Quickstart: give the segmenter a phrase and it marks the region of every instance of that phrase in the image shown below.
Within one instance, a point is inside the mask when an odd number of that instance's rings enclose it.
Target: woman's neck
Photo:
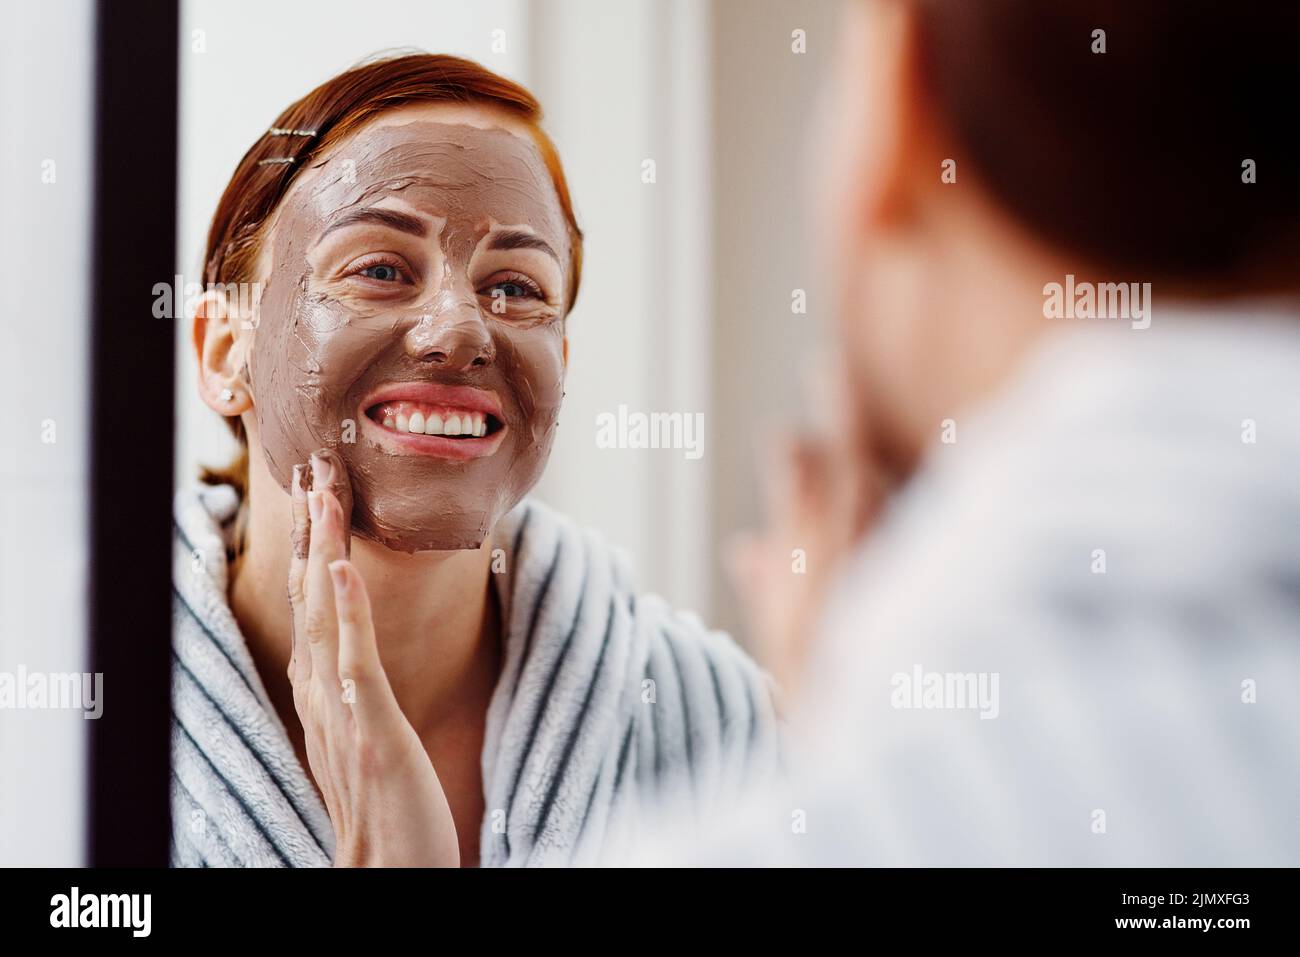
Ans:
[[[362,576],[369,594],[380,657],[400,707],[422,739],[470,713],[484,711],[496,681],[500,659],[500,623],[490,584],[491,538],[476,550],[406,554],[354,536],[350,558]],[[246,548],[231,580],[230,604],[263,676],[288,690],[287,668],[291,652],[291,616],[286,591],[291,549],[290,500],[255,455],[251,463]]]

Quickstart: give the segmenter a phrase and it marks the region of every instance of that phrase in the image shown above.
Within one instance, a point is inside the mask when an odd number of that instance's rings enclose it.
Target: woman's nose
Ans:
[[[490,333],[479,312],[477,303],[461,302],[446,308],[437,308],[422,315],[405,336],[404,345],[408,355],[420,361],[429,362],[447,371],[463,371],[491,365],[495,357],[495,349]]]

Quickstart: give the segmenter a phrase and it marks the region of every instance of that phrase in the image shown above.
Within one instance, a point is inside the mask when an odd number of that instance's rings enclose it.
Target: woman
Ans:
[[[1300,130],[1258,91],[1296,87],[1300,12],[1294,5],[1039,0],[863,0],[845,6],[837,67],[816,149],[821,248],[837,305],[837,347],[849,370],[830,441],[797,449],[771,530],[739,555],[757,623],[778,626],[759,641],[787,648],[785,672],[803,686],[790,712],[800,760],[797,805],[811,821],[837,821],[793,841],[767,828],[742,828],[724,839],[764,864],[980,866],[1294,866],[1300,859],[1300,708],[1300,559],[1294,531],[1300,526],[1300,181],[1292,174]],[[788,541],[807,542],[811,574],[795,585],[785,573]]]
[[[540,108],[529,92],[467,60],[416,54],[370,62],[330,80],[284,111],[240,163],[214,215],[206,256],[206,282],[226,291],[257,283],[252,316],[233,295],[209,294],[193,323],[202,398],[228,421],[245,450],[234,468],[207,474],[208,488],[180,492],[177,503],[174,709],[174,863],[184,865],[511,865],[603,860],[617,848],[619,829],[678,775],[700,801],[773,764],[776,722],[765,677],[725,636],[632,591],[624,563],[598,539],[527,496],[547,461],[563,394],[567,349],[565,319],[578,291],[582,244],[556,151],[538,125]]]

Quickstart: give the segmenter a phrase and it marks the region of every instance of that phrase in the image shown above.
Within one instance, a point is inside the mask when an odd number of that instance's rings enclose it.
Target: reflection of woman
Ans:
[[[194,333],[204,400],[228,420],[245,449],[234,468],[206,476],[210,487],[178,494],[174,703],[174,863],[186,865],[465,864],[568,863],[608,853],[617,829],[679,770],[700,797],[772,763],[775,722],[766,680],[728,638],[631,591],[624,565],[602,542],[526,496],[546,464],[559,412],[567,354],[564,322],[578,287],[582,247],[561,168],[528,91],[465,60],[421,54],[373,62],[330,80],[284,112],[243,158],[214,215],[206,257],[207,283],[260,283],[258,316],[239,315],[213,296],[197,314]]]

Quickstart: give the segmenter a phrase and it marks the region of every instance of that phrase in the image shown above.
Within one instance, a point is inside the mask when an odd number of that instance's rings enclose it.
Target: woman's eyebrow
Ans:
[[[543,239],[531,233],[520,230],[505,229],[489,233],[489,243],[487,247],[490,250],[536,249],[546,253],[559,263],[559,257],[548,243]]]
[[[419,237],[424,238],[428,236],[428,225],[420,218],[394,210],[372,207],[351,210],[335,219],[322,233],[321,238],[338,229],[361,223],[377,223]]]

